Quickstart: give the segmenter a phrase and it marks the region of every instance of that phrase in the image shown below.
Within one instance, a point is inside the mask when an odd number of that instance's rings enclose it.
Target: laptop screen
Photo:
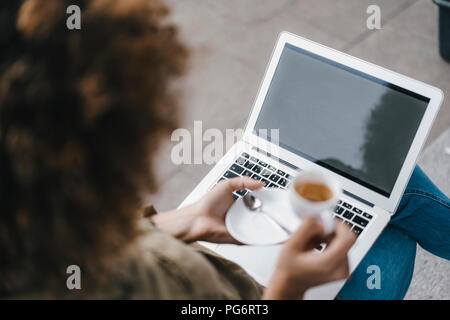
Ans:
[[[272,131],[269,129],[279,129],[279,142],[280,146],[388,197],[391,193],[430,99],[420,95],[286,43],[254,128],[254,133]]]

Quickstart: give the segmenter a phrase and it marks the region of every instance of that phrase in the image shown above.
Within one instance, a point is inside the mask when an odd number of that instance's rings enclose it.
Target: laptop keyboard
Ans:
[[[281,170],[258,159],[244,152],[234,162],[225,172],[218,182],[224,179],[229,179],[245,175],[264,183],[264,188],[277,188],[286,189],[293,177]],[[339,200],[337,205],[334,209],[334,216],[337,221],[346,224],[358,237],[369,223],[372,218],[372,215],[348,203]],[[233,192],[233,196],[235,200],[241,198],[250,191],[245,189]],[[316,249],[320,250],[325,249],[323,244]]]

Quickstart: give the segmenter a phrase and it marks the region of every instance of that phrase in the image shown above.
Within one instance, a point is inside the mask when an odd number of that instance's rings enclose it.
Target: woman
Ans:
[[[224,243],[235,242],[224,227],[224,215],[233,202],[232,191],[244,188],[257,189],[261,184],[248,178],[233,179],[219,184],[199,202],[185,208],[145,218],[139,204],[147,194],[156,190],[157,183],[151,170],[155,152],[161,140],[177,127],[177,100],[170,84],[184,72],[187,56],[187,50],[178,39],[175,27],[164,22],[168,8],[157,0],[84,0],[77,3],[81,8],[82,30],[69,31],[66,26],[66,10],[72,0],[7,0],[1,2],[0,131],[0,273],[0,296],[12,298],[105,298],[200,299],[245,298],[292,299],[301,298],[307,289],[322,283],[348,277],[346,253],[356,239],[343,225],[339,225],[334,235],[325,240],[322,227],[312,220],[306,220],[284,246],[269,286],[264,289],[235,264],[190,243],[200,240]],[[415,253],[398,246],[415,246],[417,228],[404,223],[400,216],[409,214],[413,224],[419,215],[415,210],[419,198],[408,194],[403,200],[396,230],[387,228],[363,262],[363,266],[373,258],[380,264],[387,260],[394,265],[384,271],[390,275],[402,269],[389,258],[401,256],[407,262],[414,258]],[[432,204],[442,224],[436,234],[448,232],[448,199],[433,188],[430,193],[441,200],[439,205],[432,199],[420,206]],[[339,296],[346,298],[366,297],[364,290],[366,278],[358,269]],[[68,290],[66,269],[71,265],[78,265],[82,271],[81,290]],[[423,241],[438,254],[448,254],[448,238],[444,237],[445,248],[434,246],[436,238],[434,234]],[[323,254],[313,254],[312,250],[320,240],[330,242]],[[404,292],[410,282],[394,280]],[[429,187],[433,185],[423,176],[419,181]],[[388,239],[400,240],[386,245]]]

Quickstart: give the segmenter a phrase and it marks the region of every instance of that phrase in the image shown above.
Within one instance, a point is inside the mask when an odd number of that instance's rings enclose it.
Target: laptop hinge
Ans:
[[[290,163],[275,156],[259,148],[253,146],[252,149],[270,158],[274,159],[282,164],[287,166],[294,170],[298,171],[302,170],[301,169]]]
[[[344,194],[364,204],[373,208],[374,206],[374,204],[355,195],[345,190],[344,189]]]
[[[260,149],[256,147],[252,147],[252,149],[258,151],[256,152],[261,153],[268,157],[272,158],[284,165],[285,165],[297,171],[301,171],[301,169],[294,165],[271,154]],[[373,208],[374,204],[357,196],[352,193],[345,190],[344,189],[344,194],[364,204]]]

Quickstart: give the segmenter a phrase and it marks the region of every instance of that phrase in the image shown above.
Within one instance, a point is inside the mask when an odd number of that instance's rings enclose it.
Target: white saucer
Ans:
[[[242,200],[243,199],[239,199],[232,205],[227,214],[225,220],[226,226],[231,235],[237,240],[248,245],[272,245],[281,243],[286,241],[290,235],[274,224],[264,213],[252,211],[246,208]],[[262,210],[267,213],[273,216],[275,220],[280,222],[289,230],[295,232],[301,224],[301,220],[293,211],[288,199],[288,192],[280,189],[259,189],[252,193],[261,200],[263,204]]]

